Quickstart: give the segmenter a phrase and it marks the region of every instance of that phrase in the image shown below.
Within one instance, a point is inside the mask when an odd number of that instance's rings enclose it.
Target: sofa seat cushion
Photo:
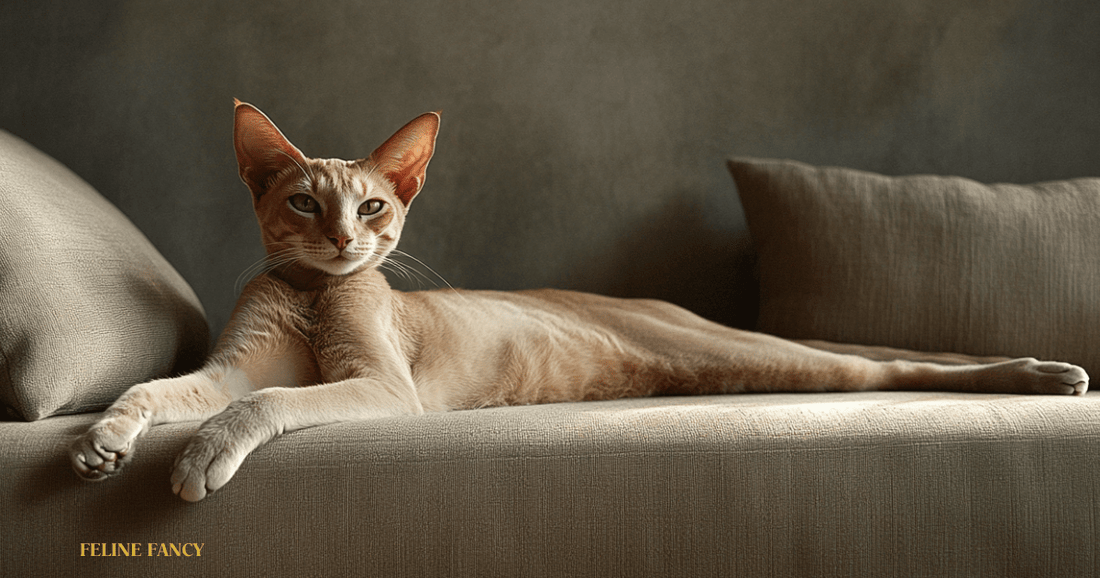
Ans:
[[[187,504],[170,493],[170,465],[198,423],[156,425],[140,443],[133,461],[120,477],[96,484],[82,482],[70,471],[64,449],[71,436],[85,429],[98,415],[56,417],[34,423],[0,423],[0,528],[0,554],[9,575],[156,575],[662,576],[1041,576],[1086,576],[1100,573],[1100,559],[1094,556],[1100,510],[1100,454],[1093,450],[1100,439],[1100,394],[1071,397],[888,392],[840,394],[784,394],[659,398],[477,410],[347,423],[311,428],[283,435],[251,454],[231,482],[199,504]],[[205,543],[202,558],[81,558],[80,543]]]

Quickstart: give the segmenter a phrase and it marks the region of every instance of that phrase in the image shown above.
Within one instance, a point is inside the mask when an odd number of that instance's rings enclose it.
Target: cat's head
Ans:
[[[379,265],[397,244],[409,206],[424,184],[427,165],[432,157],[440,120],[438,113],[426,113],[409,122],[366,158],[354,161],[308,158],[289,142],[269,118],[254,106],[236,100],[234,143],[241,178],[252,192],[253,203],[269,258],[274,263],[284,263],[293,268],[318,271],[331,275],[344,275]]]

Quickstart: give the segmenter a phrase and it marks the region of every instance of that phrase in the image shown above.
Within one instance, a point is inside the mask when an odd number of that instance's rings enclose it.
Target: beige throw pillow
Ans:
[[[888,177],[845,168],[819,168],[792,161],[736,158],[729,162],[759,256],[762,305],[757,329],[780,336],[982,355],[1028,356],[1077,363],[1096,377],[1100,374],[1100,179],[1091,178],[1026,185],[987,185],[957,177],[933,176]]]
[[[134,383],[195,367],[204,355],[210,338],[202,307],[190,287],[122,213],[67,168],[7,132],[0,131],[0,378],[0,401],[9,417],[35,420],[53,415],[101,410]]]

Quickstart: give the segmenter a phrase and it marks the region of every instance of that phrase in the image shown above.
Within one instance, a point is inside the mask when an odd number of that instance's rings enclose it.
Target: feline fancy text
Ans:
[[[201,557],[205,543],[80,543],[80,556],[97,557]]]

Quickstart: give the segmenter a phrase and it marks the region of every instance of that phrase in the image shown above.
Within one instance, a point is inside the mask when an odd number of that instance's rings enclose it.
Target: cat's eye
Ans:
[[[384,206],[384,202],[379,200],[372,200],[365,202],[359,207],[358,212],[359,216],[372,216],[378,214]]]
[[[316,200],[307,194],[297,194],[290,197],[288,201],[291,207],[300,212],[305,213],[315,213],[319,212],[319,206]]]

